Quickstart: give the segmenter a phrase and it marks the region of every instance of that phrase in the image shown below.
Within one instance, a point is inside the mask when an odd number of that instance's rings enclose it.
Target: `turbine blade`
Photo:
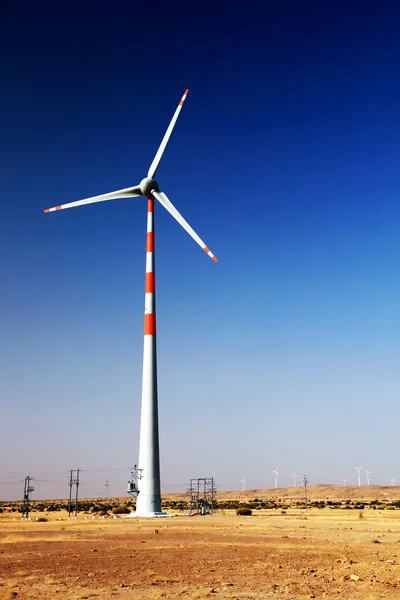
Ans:
[[[153,195],[164,207],[180,224],[187,232],[201,247],[212,259],[214,262],[218,262],[217,258],[216,258],[203,241],[196,233],[173,205],[164,193],[156,190],[152,190]]]
[[[178,117],[187,95],[189,90],[186,89],[180,101],[174,114],[168,127],[161,143],[150,167],[148,173],[148,178],[153,178],[157,170],[162,157]]]
[[[46,209],[41,212],[46,213],[68,208],[94,203],[110,200],[115,200],[123,198],[128,198],[132,197],[141,196],[142,194],[139,186],[135,186],[96,196],[80,200]]]

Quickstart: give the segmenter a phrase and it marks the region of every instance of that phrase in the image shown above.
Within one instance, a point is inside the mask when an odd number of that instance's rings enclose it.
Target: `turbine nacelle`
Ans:
[[[139,185],[141,192],[145,197],[149,198],[153,198],[152,194],[153,190],[159,192],[159,188],[158,184],[155,179],[148,177],[147,177],[143,179],[142,180]]]

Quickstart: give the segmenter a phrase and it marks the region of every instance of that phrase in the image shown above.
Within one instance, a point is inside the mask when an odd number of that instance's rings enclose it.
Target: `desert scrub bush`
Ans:
[[[112,509],[112,513],[115,514],[128,514],[131,512],[130,508],[126,505],[122,505]]]
[[[252,515],[252,511],[251,508],[245,507],[240,507],[236,510],[236,514],[239,516],[250,516]]]
[[[40,517],[36,520],[39,522],[48,522],[48,519],[44,517]]]
[[[380,543],[380,541],[374,538],[375,539],[370,540],[373,542],[371,543],[378,544]]]

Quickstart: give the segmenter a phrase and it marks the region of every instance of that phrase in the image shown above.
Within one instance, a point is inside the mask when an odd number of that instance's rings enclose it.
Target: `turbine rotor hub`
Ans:
[[[159,187],[158,184],[155,179],[147,177],[140,182],[139,186],[142,193],[145,197],[149,198],[153,198],[152,191],[153,190],[159,191]]]

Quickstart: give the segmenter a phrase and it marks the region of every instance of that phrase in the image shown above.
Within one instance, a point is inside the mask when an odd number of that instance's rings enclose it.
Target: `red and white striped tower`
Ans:
[[[136,516],[156,516],[166,514],[161,512],[161,496],[160,473],[159,445],[158,404],[157,379],[156,341],[155,275],[154,218],[154,199],[148,198],[146,260],[145,299],[143,368],[141,414],[139,457],[138,465],[141,475],[139,482],[139,492],[137,497]]]

